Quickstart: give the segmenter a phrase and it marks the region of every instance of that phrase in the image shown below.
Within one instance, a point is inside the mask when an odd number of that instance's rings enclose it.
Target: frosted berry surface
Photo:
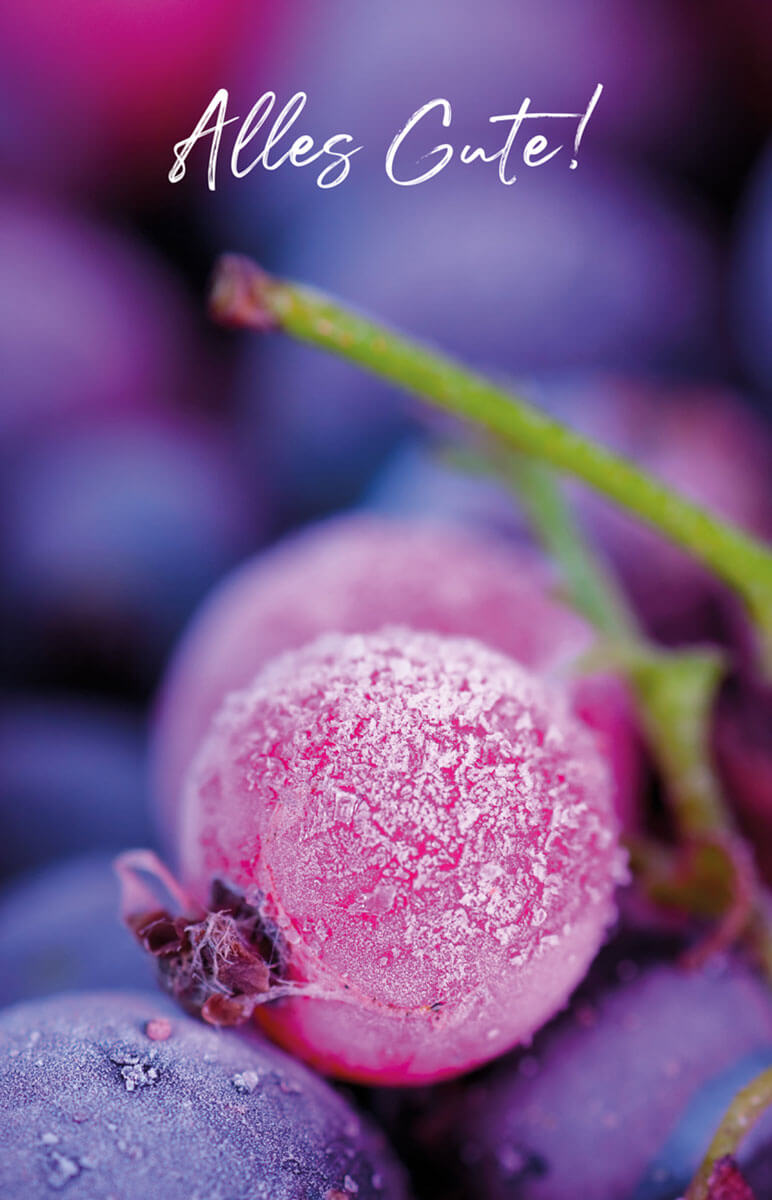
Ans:
[[[401,1172],[382,1141],[335,1091],[282,1052],[256,1037],[215,1031],[180,1014],[162,997],[141,993],[96,992],[79,994],[19,1005],[0,1013],[0,1192],[5,1200],[48,1200],[60,1190],[70,1200],[149,1200],[339,1200],[354,1195],[360,1200],[405,1200],[407,1193]]]
[[[561,1006],[586,970],[614,913],[613,889],[625,874],[609,775],[590,733],[569,712],[563,694],[480,642],[392,628],[370,635],[328,635],[269,664],[249,688],[228,698],[190,772],[184,800],[181,866],[184,885],[205,906],[217,879],[239,890],[273,928],[280,973],[306,986],[307,993],[258,1008],[260,1019],[277,1037],[326,1070],[382,1082],[418,1081],[465,1070],[528,1037]]]
[[[184,774],[226,693],[246,686],[268,660],[285,650],[297,648],[324,632],[369,633],[391,623],[439,633],[475,637],[538,672],[554,677],[568,675],[572,663],[592,646],[593,633],[580,617],[550,595],[551,573],[535,554],[442,522],[401,521],[357,513],[322,522],[246,563],[214,592],[184,638],[168,673],[159,706],[155,740],[155,775],[165,825],[172,823]],[[603,749],[613,762],[619,812],[626,824],[632,823],[639,777],[639,753],[629,700],[619,680],[603,675],[576,682],[577,708],[599,735]]]

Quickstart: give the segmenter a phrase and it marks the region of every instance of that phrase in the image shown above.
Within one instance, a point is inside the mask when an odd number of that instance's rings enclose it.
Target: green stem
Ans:
[[[686,1194],[686,1200],[709,1200],[711,1176],[717,1163],[728,1156],[735,1157],[742,1142],[764,1112],[772,1103],[772,1068],[768,1068],[760,1074],[736,1096],[719,1126],[702,1163]]]
[[[636,696],[638,713],[665,784],[682,836],[689,838],[728,830],[731,825],[710,760],[709,734],[713,704],[724,669],[723,656],[711,650],[665,651],[653,645],[644,635],[631,608],[612,575],[588,545],[557,480],[542,464],[516,455],[514,477],[519,497],[544,545],[561,566],[572,602],[609,642],[609,652],[628,679]]]
[[[605,653],[628,679],[635,695],[637,711],[651,750],[660,771],[684,848],[681,862],[668,872],[669,882],[686,888],[682,898],[689,900],[706,869],[717,926],[690,954],[695,965],[733,945],[752,923],[755,939],[766,972],[769,966],[770,926],[758,887],[751,854],[736,833],[711,763],[710,730],[715,694],[725,667],[720,653],[702,648],[669,652],[651,643],[640,629],[636,616],[613,576],[584,537],[559,481],[547,467],[515,453],[505,456],[494,448],[491,459],[499,473],[514,487],[536,533],[561,568],[569,599],[585,614],[603,637]],[[716,875],[722,886],[716,889]]]
[[[647,643],[633,648],[627,662],[622,665],[635,690],[639,713],[650,745],[667,786],[669,800],[677,817],[681,836],[687,838],[701,838],[712,834],[733,832],[733,825],[711,764],[710,735],[713,703],[724,669],[723,656],[718,652],[707,649],[664,651]]]
[[[224,323],[264,330],[278,329],[345,358],[452,413],[486,429],[507,444],[580,479],[634,513],[696,557],[739,593],[759,631],[766,665],[772,673],[772,550],[673,492],[629,462],[585,438],[486,379],[448,358],[350,311],[316,290],[273,278],[248,259],[228,255],[220,261],[213,284],[211,306],[213,315]]]
[[[486,447],[495,470],[514,487],[536,532],[561,567],[569,598],[602,635],[605,658],[626,675],[633,688],[642,722],[665,782],[682,837],[695,849],[717,856],[728,881],[727,939],[735,938],[747,922],[746,906],[733,895],[741,889],[740,850],[711,767],[708,740],[711,709],[724,664],[719,654],[701,649],[668,653],[648,642],[617,582],[586,541],[550,465],[572,472],[640,514],[734,583],[755,612],[757,596],[741,568],[750,564],[766,582],[758,594],[772,598],[772,553],[673,494],[636,469],[458,365],[349,312],[311,290],[272,279],[247,259],[228,257],[221,261],[212,289],[212,312],[222,322],[266,331],[277,328],[350,359],[497,435],[507,446]],[[762,626],[772,662],[772,605],[764,605]],[[770,947],[769,924],[759,909],[756,920],[766,948]]]
[[[546,549],[561,566],[570,601],[607,639],[625,644],[640,638],[636,620],[614,577],[588,545],[577,523],[559,482],[543,464],[519,454],[511,454],[511,471],[520,502]]]
[[[520,454],[491,449],[490,467],[515,490],[537,535],[559,565],[570,601],[592,623],[602,637],[605,657],[626,676],[635,694],[639,717],[660,770],[682,837],[687,839],[731,831],[732,825],[710,762],[709,732],[715,695],[725,667],[720,653],[705,649],[666,651],[652,644],[641,631],[635,614],[615,579],[586,540],[558,480],[549,468]]]

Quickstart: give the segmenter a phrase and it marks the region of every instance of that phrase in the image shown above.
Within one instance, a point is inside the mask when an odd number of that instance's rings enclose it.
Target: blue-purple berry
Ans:
[[[154,981],[146,959],[121,923],[118,881],[109,855],[93,854],[70,859],[26,874],[0,892],[0,1007],[54,993],[106,988],[145,988]]]
[[[402,1174],[383,1141],[331,1087],[265,1041],[212,1030],[182,1015],[159,995],[103,992],[78,994],[15,1006],[0,1013],[0,1194],[6,1200],[47,1200],[59,1190],[70,1200],[278,1200],[403,1200],[407,1194]]]

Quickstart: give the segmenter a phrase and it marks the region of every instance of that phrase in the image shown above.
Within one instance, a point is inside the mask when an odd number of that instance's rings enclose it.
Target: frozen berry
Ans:
[[[81,991],[96,988],[130,988],[150,986],[153,978],[146,958],[121,929],[118,881],[112,865],[112,857],[92,855],[69,860],[24,876],[0,893],[0,1006],[63,991]]]
[[[582,619],[549,595],[551,577],[535,555],[445,524],[389,520],[372,514],[344,516],[319,524],[243,566],[216,591],[192,625],[168,673],[158,713],[155,741],[155,773],[166,826],[172,822],[184,773],[225,694],[245,685],[270,658],[285,649],[297,648],[324,631],[370,632],[392,623],[435,632],[475,637],[544,675],[561,675],[592,645],[592,633]],[[577,704],[600,737],[613,764],[619,811],[626,823],[632,822],[638,783],[639,755],[628,698],[620,682],[605,676],[575,684]]]
[[[764,985],[741,966],[727,965],[691,974],[666,963],[640,968],[624,957],[618,962],[616,983],[574,1001],[571,1010],[543,1032],[528,1051],[498,1064],[489,1079],[472,1088],[448,1133],[448,1145],[457,1137],[474,1200],[562,1200],[571,1195],[585,1200],[672,1200],[682,1195],[734,1095],[760,1071],[772,1064],[772,1002]],[[772,1116],[766,1116],[744,1150],[743,1161],[772,1137]]]
[[[336,1200],[339,1196],[361,1200],[404,1200],[407,1194],[402,1174],[379,1135],[371,1131],[339,1094],[278,1050],[256,1038],[219,1033],[170,1010],[167,1001],[147,993],[94,992],[17,1005],[0,1013],[0,1192],[5,1200],[48,1200],[56,1190],[79,1200],[148,1200],[148,1196],[176,1200]],[[148,1026],[159,1019],[169,1023],[169,1036],[158,1040],[147,1035]]]
[[[170,988],[214,1022],[244,1018],[254,1011],[273,1036],[325,1070],[344,1076],[387,1083],[412,1082],[458,1073],[527,1038],[561,1006],[586,970],[614,914],[613,890],[625,873],[607,768],[590,734],[569,712],[564,697],[513,661],[471,639],[451,638],[394,627],[371,635],[330,635],[270,662],[249,687],[228,697],[189,773],[183,802],[179,856],[183,886],[205,912],[197,925],[135,914],[134,927],[159,957]]]

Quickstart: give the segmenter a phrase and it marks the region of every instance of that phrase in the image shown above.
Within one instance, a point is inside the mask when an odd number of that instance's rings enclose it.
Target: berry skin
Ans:
[[[389,623],[478,639],[542,674],[561,677],[592,644],[593,634],[581,618],[549,595],[550,575],[535,555],[447,524],[389,520],[370,513],[338,517],[312,527],[242,566],[215,591],[186,635],[168,673],[157,714],[154,771],[164,827],[173,824],[184,773],[225,694],[247,684],[268,660],[284,650],[297,648],[325,631],[372,632]],[[574,686],[577,706],[598,733],[615,775],[618,810],[626,826],[634,823],[640,764],[630,702],[621,683],[608,675],[579,680]]]
[[[119,890],[111,857],[94,854],[64,861],[22,877],[0,892],[0,1007],[52,993],[90,990],[96,988],[146,988],[153,982],[146,958],[121,930],[119,914]]]
[[[528,1051],[498,1063],[489,1077],[469,1090],[447,1131],[448,1145],[457,1144],[469,1171],[469,1194],[477,1200],[560,1200],[579,1194],[583,1200],[674,1200],[683,1193],[735,1093],[772,1062],[772,1004],[765,986],[741,966],[731,964],[692,973],[665,963],[637,967],[630,959],[620,959],[616,981],[577,996],[570,1011],[543,1032]],[[772,1117],[768,1113],[742,1151],[742,1163],[748,1162],[772,1134]]]
[[[145,1200],[149,1197],[184,1200],[333,1200],[355,1196],[360,1200],[406,1200],[403,1176],[380,1137],[367,1128],[349,1105],[322,1081],[261,1039],[215,1032],[171,1009],[165,999],[142,993],[94,992],[18,1005],[0,1013],[0,1192],[5,1200],[47,1200],[58,1190],[74,1200]]]
[[[178,854],[183,887],[205,909],[223,884],[242,896],[271,952],[248,986],[238,974],[250,948],[222,924],[222,913],[203,918],[192,968],[189,944],[180,962],[162,956],[170,988],[216,1023],[255,1014],[272,1036],[324,1070],[355,1079],[383,1083],[413,1083],[459,1073],[530,1037],[564,1002],[587,969],[614,914],[613,890],[626,875],[606,765],[587,729],[570,715],[563,696],[502,655],[474,641],[389,627],[374,635],[329,635],[271,662],[246,690],[229,695],[187,777]],[[147,946],[158,943],[150,920],[144,932]],[[206,950],[217,961],[205,979]]]

